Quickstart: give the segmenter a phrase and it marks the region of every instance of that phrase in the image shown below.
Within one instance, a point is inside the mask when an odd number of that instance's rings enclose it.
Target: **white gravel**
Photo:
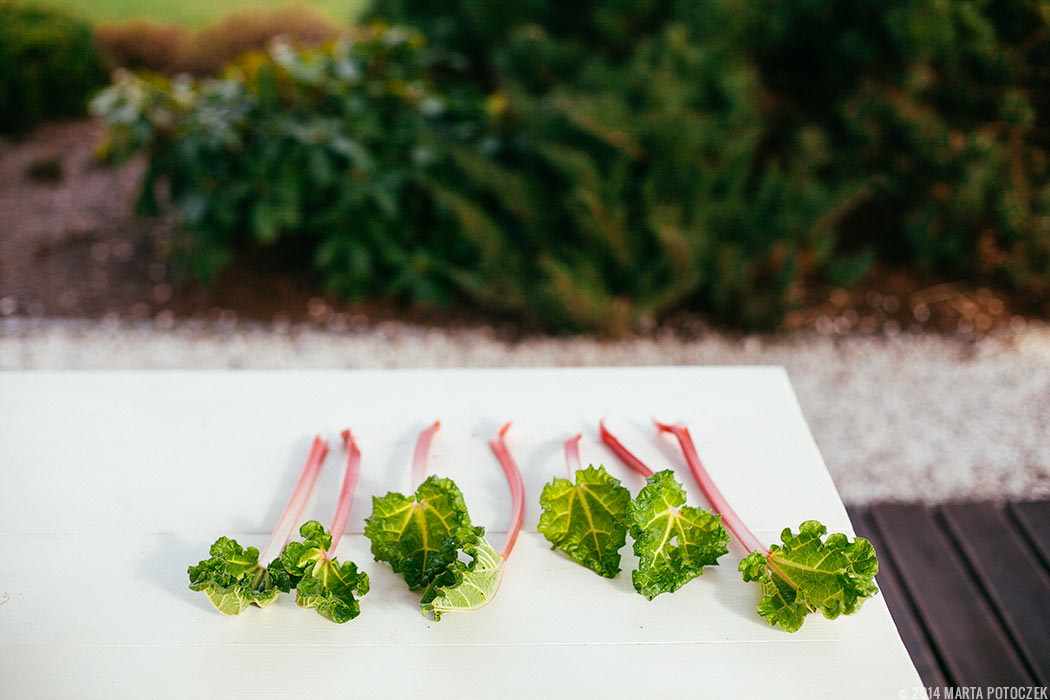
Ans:
[[[273,329],[262,326],[217,327],[185,322],[163,330],[150,325],[8,318],[0,321],[0,369],[273,368],[459,367],[563,365],[778,364],[787,367],[815,437],[844,500],[849,503],[895,500],[938,502],[962,499],[1028,499],[1050,497],[1050,326],[1038,325],[974,342],[927,335],[905,335],[892,339],[858,336],[834,339],[811,335],[730,339],[714,334],[689,342],[671,336],[611,342],[584,338],[540,338],[508,344],[486,330],[450,331],[390,323],[343,333],[309,328]]]

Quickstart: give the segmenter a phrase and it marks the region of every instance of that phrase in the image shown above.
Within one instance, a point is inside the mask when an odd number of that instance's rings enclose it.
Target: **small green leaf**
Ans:
[[[627,523],[634,540],[634,551],[639,559],[639,568],[632,573],[632,581],[636,590],[650,600],[663,592],[673,592],[689,581],[703,573],[703,566],[717,565],[717,559],[728,551],[728,534],[721,523],[721,516],[699,508],[685,506],[686,493],[669,469],[653,474],[628,509]]]
[[[382,497],[373,497],[373,513],[365,521],[365,533],[371,542],[371,550],[376,560],[388,562],[394,571],[402,575],[410,588],[426,587],[443,573],[457,559],[464,548],[476,546],[485,529],[473,527],[461,492],[451,479],[432,476],[423,482],[412,496],[391,492]]]
[[[603,576],[612,578],[620,571],[620,550],[625,542],[627,529],[625,523],[631,493],[618,480],[607,473],[602,465],[597,468],[592,466],[576,472],[574,484],[566,479],[556,478],[544,487],[540,500],[542,508],[538,529],[556,549],[564,552],[577,562]]]
[[[482,535],[476,546],[468,548],[468,552],[473,558],[469,564],[456,560],[438,577],[428,586],[421,600],[422,614],[433,613],[435,621],[441,620],[442,614],[475,610],[488,604],[497,592],[502,578],[504,561]]]
[[[210,548],[210,558],[187,568],[191,590],[204,592],[215,608],[226,615],[238,615],[250,606],[265,607],[274,601],[282,591],[288,592],[286,576],[282,572],[274,576],[258,563],[259,551],[254,547],[243,548],[236,540],[221,536]]]
[[[738,564],[743,580],[760,582],[763,594],[756,611],[772,626],[778,626],[789,632],[797,631],[802,625],[807,614],[819,611],[828,619],[857,612],[864,600],[878,592],[874,579],[878,571],[878,561],[873,547],[866,539],[857,537],[852,541],[840,532],[821,539],[828,530],[821,522],[811,520],[801,523],[798,536],[786,527],[780,536],[784,546],[772,545],[768,559],[762,552],[752,552]]]
[[[332,542],[332,535],[317,521],[309,521],[299,528],[304,542],[291,542],[285,547],[280,559],[280,569],[287,572],[296,589],[296,602],[301,607],[314,609],[323,616],[337,623],[345,623],[361,614],[358,598],[369,591],[369,577],[352,562],[339,563],[338,558],[328,558],[326,553]]]

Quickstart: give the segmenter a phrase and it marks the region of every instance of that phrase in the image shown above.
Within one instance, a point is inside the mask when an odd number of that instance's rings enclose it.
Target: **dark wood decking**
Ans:
[[[874,543],[881,568],[877,580],[904,642],[926,686],[1050,686],[1050,501],[1008,504],[976,503],[935,506],[887,504],[849,510],[856,532]]]

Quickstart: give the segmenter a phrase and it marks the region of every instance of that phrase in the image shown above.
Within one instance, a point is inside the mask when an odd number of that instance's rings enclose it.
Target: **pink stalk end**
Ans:
[[[672,433],[678,440],[686,460],[699,486],[712,507],[721,515],[726,526],[748,551],[759,551],[769,557],[770,553],[761,542],[749,529],[735,512],[717,487],[700,460],[688,429],[682,424],[665,424],[653,419],[659,431]]]
[[[261,565],[267,566],[286,545],[298,522],[302,511],[315,484],[328,450],[328,443],[318,435],[314,440],[308,457],[291,496],[260,558]]]
[[[582,434],[578,433],[575,437],[568,439],[564,444],[565,453],[567,466],[569,474],[569,479],[572,480],[576,471],[581,470],[581,461],[579,451],[579,442],[582,438]]]
[[[420,484],[426,478],[427,466],[431,443],[435,434],[440,427],[440,421],[435,421],[430,427],[422,431],[417,439],[413,457],[412,474],[413,472],[413,483],[416,485]]]
[[[326,559],[331,559],[345,530],[351,507],[355,487],[358,477],[361,458],[361,453],[351,432],[348,428],[341,433],[348,455],[347,464],[336,512],[330,530],[332,537],[331,545],[325,554]]]
[[[510,489],[513,507],[511,519],[506,542],[501,555],[504,560],[510,555],[522,526],[525,500],[524,489],[520,472],[507,447],[505,440],[505,435],[512,423],[508,422],[500,430],[497,436],[493,437],[489,443],[492,450],[500,462],[504,472]]]
[[[603,419],[600,423],[600,433],[602,441],[629,467],[642,476],[647,479],[655,473],[632,453],[613,435],[607,430]]]

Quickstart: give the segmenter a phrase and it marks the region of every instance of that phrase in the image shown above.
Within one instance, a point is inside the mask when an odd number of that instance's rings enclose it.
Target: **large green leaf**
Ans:
[[[373,497],[373,513],[365,521],[365,535],[371,540],[371,550],[376,560],[388,562],[394,571],[402,575],[410,588],[426,587],[446,570],[466,547],[476,546],[485,529],[472,527],[468,512],[461,492],[451,479],[430,476],[411,496],[390,492],[382,497]]]
[[[296,586],[296,601],[301,607],[314,609],[323,616],[337,623],[344,623],[358,616],[360,612],[359,598],[369,591],[369,577],[352,562],[339,563],[338,559],[326,557],[326,552],[331,545],[332,537],[318,521],[308,521],[299,529],[304,541],[288,543],[281,556],[280,563]]]
[[[538,529],[551,543],[553,548],[564,552],[577,562],[603,576],[612,578],[620,571],[620,550],[625,542],[627,529],[625,523],[631,493],[618,480],[607,473],[602,465],[576,471],[575,484],[566,479],[556,478],[544,487],[540,500],[542,510]]]
[[[699,508],[685,506],[686,493],[669,469],[652,475],[628,509],[627,523],[634,540],[634,551],[639,559],[638,569],[632,572],[632,581],[636,590],[650,600],[661,593],[675,591],[690,580],[703,573],[703,566],[717,565],[717,559],[727,552],[728,534],[722,524],[720,516]]]
[[[473,557],[469,564],[457,559],[438,577],[428,586],[421,600],[421,610],[425,616],[429,611],[433,613],[435,621],[439,620],[444,613],[465,612],[477,609],[487,604],[497,593],[503,574],[504,560],[482,535],[476,546],[469,547],[467,553]]]
[[[210,548],[210,558],[188,568],[191,590],[204,592],[215,608],[226,615],[238,615],[252,605],[264,607],[276,600],[280,593],[290,591],[290,582],[286,573],[278,566],[272,571],[258,564],[259,551],[254,547],[243,548],[236,540],[221,536]]]
[[[768,559],[763,552],[753,552],[740,562],[739,568],[745,581],[755,581],[761,584],[763,594],[756,611],[772,626],[779,626],[792,633],[801,627],[807,614],[818,611],[830,619],[857,611],[864,600],[878,592],[874,579],[878,571],[878,563],[874,549],[867,540],[857,537],[852,541],[840,532],[821,539],[828,530],[821,522],[811,520],[801,523],[798,536],[786,527],[780,536],[784,546],[771,545]]]

